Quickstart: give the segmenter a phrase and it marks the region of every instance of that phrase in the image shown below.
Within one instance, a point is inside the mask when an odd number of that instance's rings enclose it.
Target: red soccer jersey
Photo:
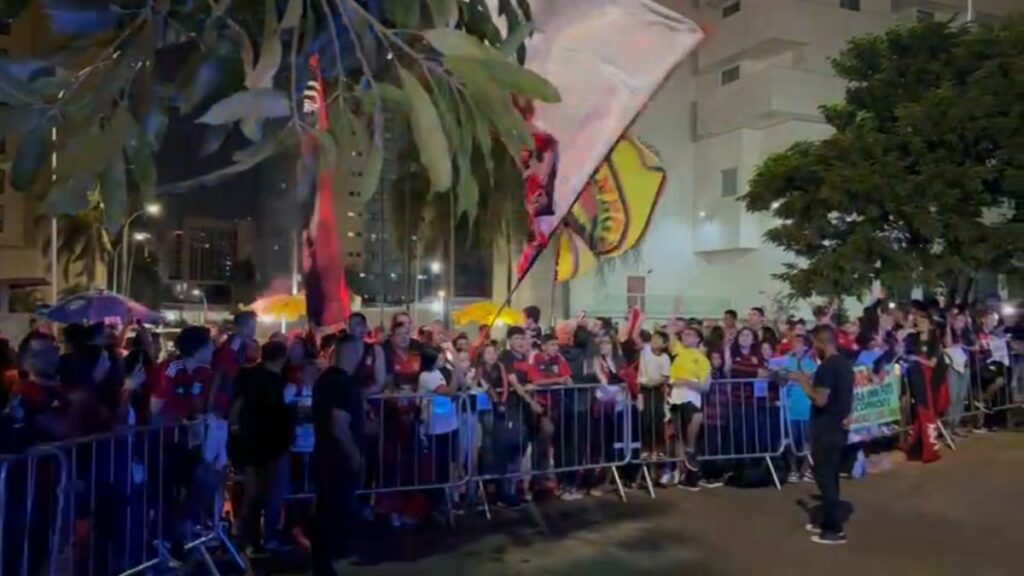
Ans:
[[[190,372],[182,359],[165,361],[160,384],[154,389],[153,398],[164,402],[160,410],[160,414],[174,420],[180,420],[193,418],[205,413],[213,380],[213,372],[209,366],[198,366]]]
[[[561,355],[549,356],[541,352],[535,354],[529,366],[528,379],[531,384],[554,378],[564,378],[571,375],[571,370],[566,360]],[[557,396],[557,393],[549,393],[537,393],[534,398],[538,403],[547,408],[551,408],[554,400],[553,395]],[[549,383],[545,385],[554,386],[558,383]]]
[[[530,364],[528,374],[528,379],[531,384],[544,380],[548,380],[554,378],[564,378],[571,375],[571,370],[566,360],[559,355],[550,357],[543,353],[537,353]]]

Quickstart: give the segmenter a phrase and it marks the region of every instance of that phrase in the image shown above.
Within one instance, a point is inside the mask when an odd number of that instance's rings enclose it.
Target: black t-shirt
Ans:
[[[271,463],[288,451],[294,439],[294,416],[284,400],[285,379],[282,374],[271,371],[261,365],[241,368],[235,380],[236,392],[243,404],[239,416],[239,438],[244,451],[242,455],[247,464],[257,466]]]
[[[815,425],[822,425],[838,429],[842,427],[842,421],[850,415],[852,409],[854,376],[852,362],[841,354],[835,354],[825,359],[819,366],[814,375],[813,388],[824,388],[830,390],[828,400],[824,406],[820,407],[813,404],[811,418]]]
[[[363,450],[365,434],[364,416],[362,392],[356,380],[347,372],[336,366],[331,366],[322,373],[313,388],[313,404],[312,408],[315,439],[315,452],[324,455],[340,455],[340,447],[333,429],[333,410],[344,410],[350,417],[349,428],[357,445]]]
[[[499,357],[499,361],[503,366],[509,379],[514,375],[521,386],[527,386],[529,383],[529,355],[521,355],[511,350],[504,350]],[[526,408],[521,398],[512,387],[510,382],[508,391],[506,408],[509,414],[516,417],[523,417],[526,413]]]

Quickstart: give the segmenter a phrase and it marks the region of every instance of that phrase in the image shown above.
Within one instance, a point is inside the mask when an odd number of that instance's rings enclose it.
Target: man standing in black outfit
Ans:
[[[358,381],[352,376],[355,367],[351,365],[336,365],[328,368],[321,374],[313,389],[313,410],[315,441],[313,463],[316,500],[312,530],[311,545],[313,576],[332,576],[336,573],[333,562],[350,554],[349,541],[356,517],[355,506],[355,494],[363,477],[363,398]],[[338,354],[343,359],[352,355]]]
[[[813,534],[812,542],[833,545],[846,543],[840,512],[840,482],[839,477],[842,452],[847,442],[849,417],[852,409],[854,374],[852,362],[840,354],[837,348],[837,334],[832,326],[821,326],[814,331],[814,346],[821,363],[813,375],[793,374],[789,376],[800,383],[803,389],[812,401],[810,436],[814,478],[821,494],[821,513],[820,524],[810,523],[806,529]]]

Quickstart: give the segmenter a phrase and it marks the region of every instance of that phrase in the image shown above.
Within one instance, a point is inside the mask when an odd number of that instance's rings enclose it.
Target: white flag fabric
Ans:
[[[695,48],[705,35],[696,24],[651,0],[530,0],[536,30],[527,44],[526,66],[551,81],[560,90],[562,101],[557,104],[536,103],[532,120],[538,152],[527,166],[526,200],[531,216],[532,240],[518,267],[520,280],[574,203],[593,173],[675,66]],[[531,176],[537,179],[531,188]]]

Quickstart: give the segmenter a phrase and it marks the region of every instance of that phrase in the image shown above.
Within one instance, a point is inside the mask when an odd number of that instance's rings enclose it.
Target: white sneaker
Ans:
[[[582,494],[574,490],[565,490],[560,494],[559,498],[564,501],[570,502],[573,501],[577,501],[583,498]]]
[[[790,472],[787,477],[787,483],[797,483],[800,481],[800,477],[799,473],[795,472]]]

